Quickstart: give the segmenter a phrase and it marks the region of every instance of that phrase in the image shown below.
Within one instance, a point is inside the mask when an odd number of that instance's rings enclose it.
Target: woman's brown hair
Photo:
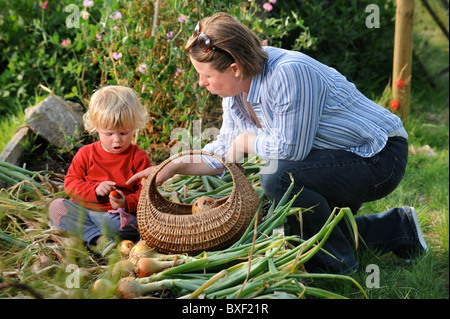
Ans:
[[[205,18],[200,22],[201,26],[201,32],[207,35],[218,49],[207,52],[203,52],[197,43],[197,37],[193,36],[189,39],[185,47],[185,53],[189,55],[196,61],[206,63],[212,63],[212,67],[218,71],[223,72],[235,61],[240,69],[240,78],[245,79],[254,77],[260,74],[263,69],[265,60],[268,58],[268,53],[262,50],[262,44],[259,38],[248,28],[232,16],[223,12],[219,12],[210,17]]]

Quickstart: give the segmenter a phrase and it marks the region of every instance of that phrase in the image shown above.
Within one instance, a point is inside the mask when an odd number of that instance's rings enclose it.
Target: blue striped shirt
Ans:
[[[262,73],[252,79],[250,90],[247,99],[245,93],[232,97],[224,98],[222,103],[223,111],[223,119],[220,133],[215,140],[204,146],[204,150],[225,156],[235,137],[244,132],[257,135],[254,144],[256,155],[265,160],[281,159],[297,161],[303,160],[312,149],[347,150],[363,157],[371,157],[383,149],[389,136],[398,135],[408,138],[400,118],[366,97],[350,82],[341,74],[334,69],[325,65],[302,53],[271,47],[263,47],[270,54]],[[247,101],[251,104],[263,128],[258,128],[248,112]],[[224,166],[209,158],[203,158],[213,169]]]

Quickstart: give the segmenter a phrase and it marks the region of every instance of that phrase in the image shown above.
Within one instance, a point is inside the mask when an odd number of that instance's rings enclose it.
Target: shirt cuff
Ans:
[[[201,159],[208,165],[213,169],[218,169],[223,168],[223,171],[219,174],[215,175],[219,178],[221,178],[225,175],[226,169],[223,163],[215,158],[211,156],[207,155],[201,155]],[[210,148],[209,148],[207,144],[202,150],[208,152],[215,154],[219,156],[224,156]]]

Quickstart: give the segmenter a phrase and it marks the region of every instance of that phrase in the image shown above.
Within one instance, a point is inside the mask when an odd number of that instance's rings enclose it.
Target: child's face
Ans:
[[[97,132],[98,132],[101,144],[104,150],[108,152],[116,154],[120,154],[128,148],[132,141],[133,134],[133,130],[128,128],[110,129],[101,128],[97,128]]]

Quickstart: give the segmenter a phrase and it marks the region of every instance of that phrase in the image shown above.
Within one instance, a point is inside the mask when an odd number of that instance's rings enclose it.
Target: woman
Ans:
[[[350,207],[355,215],[362,203],[379,199],[391,193],[400,182],[405,172],[408,150],[407,134],[398,117],[362,95],[352,83],[335,70],[301,53],[270,47],[263,47],[254,33],[230,15],[218,13],[201,21],[186,45],[185,50],[199,75],[199,85],[223,98],[223,123],[217,139],[205,146],[204,150],[223,155],[228,161],[240,163],[247,154],[255,154],[269,163],[261,170],[260,181],[265,194],[275,202],[280,200],[291,182],[289,172],[293,175],[295,183],[293,194],[303,190],[293,206],[314,208],[303,216],[302,226],[293,218],[287,221],[286,232],[307,238],[315,234],[324,224],[334,207]],[[428,248],[421,233],[415,209],[406,206],[392,209],[382,213],[356,217],[359,233],[366,246],[382,253],[392,251],[402,257],[419,254]],[[305,266],[309,272],[325,271],[340,273],[351,273],[358,267],[345,225],[335,229],[323,248],[333,256],[320,252]],[[182,158],[167,165],[157,176],[157,183],[161,183],[175,174],[194,175],[223,173],[223,164],[207,156],[197,160]],[[150,168],[134,176],[132,180],[148,176],[155,168]]]

